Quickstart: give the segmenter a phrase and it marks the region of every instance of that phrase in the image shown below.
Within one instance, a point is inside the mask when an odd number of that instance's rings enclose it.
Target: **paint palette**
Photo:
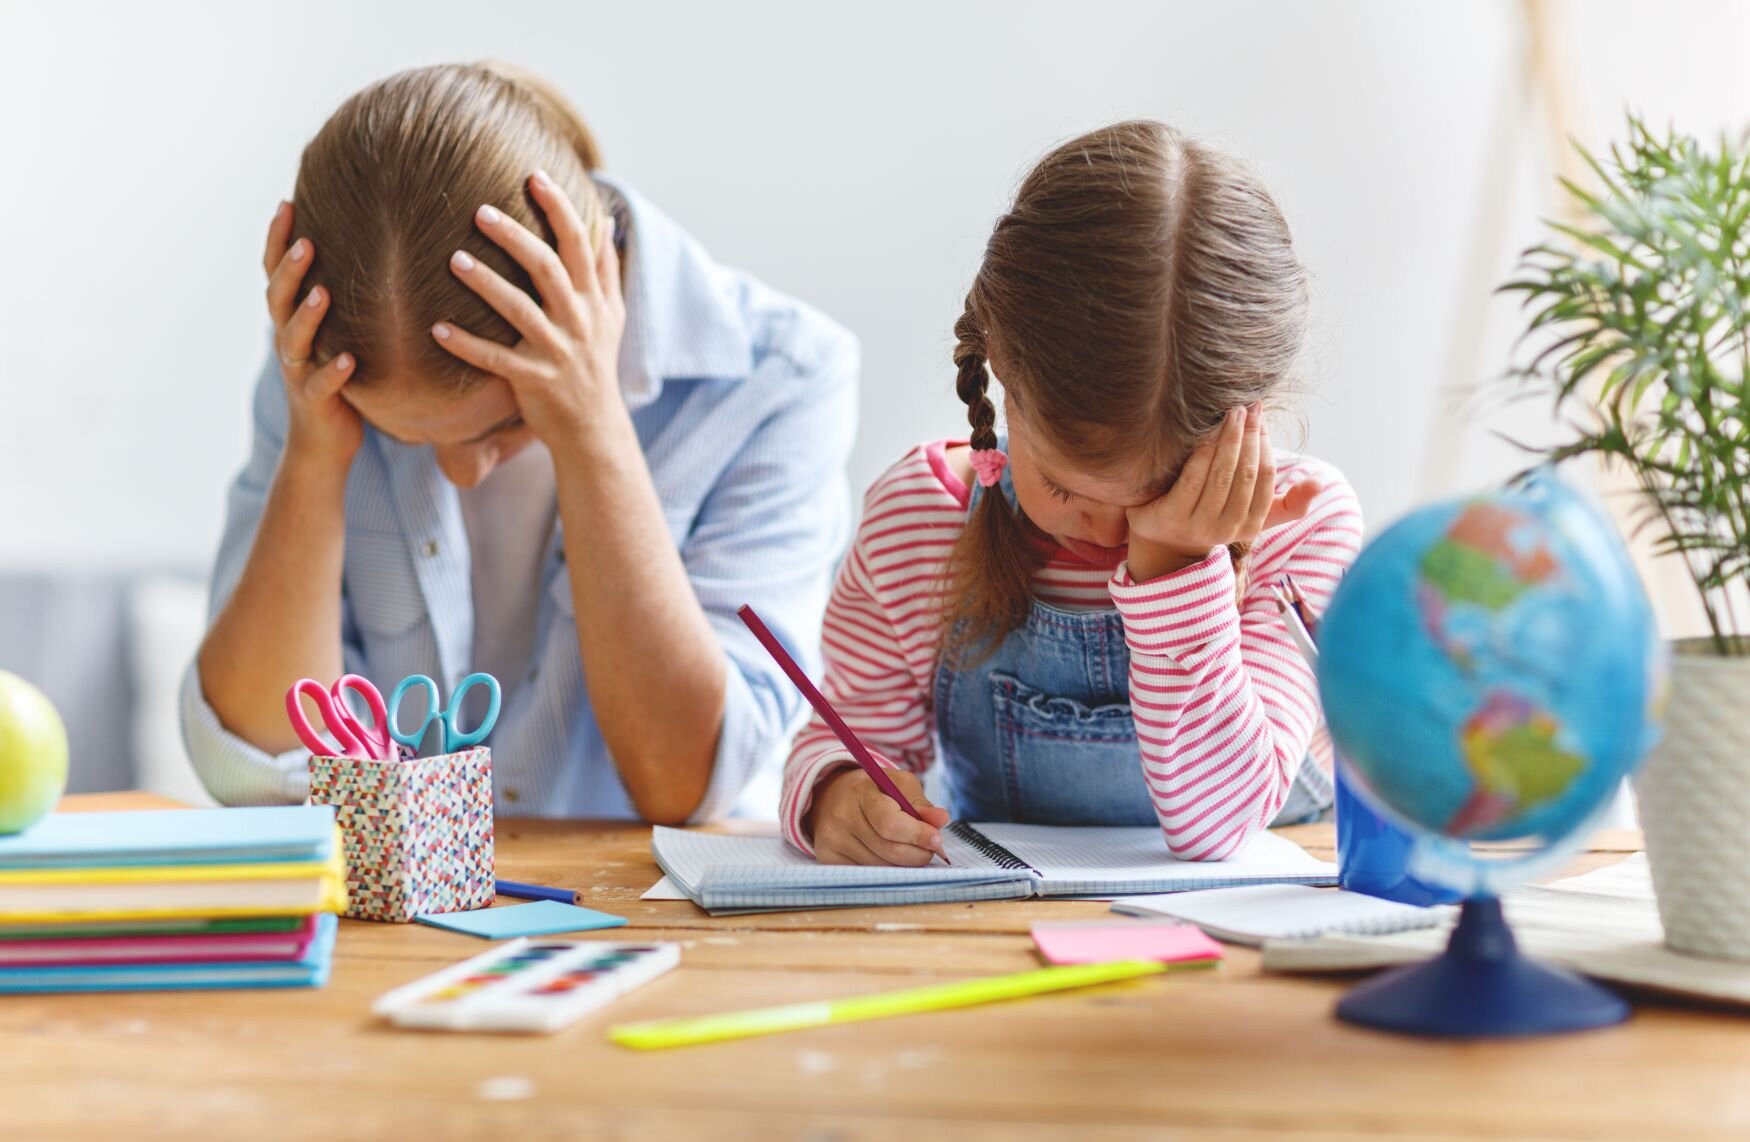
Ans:
[[[475,1031],[552,1032],[674,968],[680,960],[677,943],[619,943],[519,938],[385,994],[374,1003],[373,1012],[404,1028]]]

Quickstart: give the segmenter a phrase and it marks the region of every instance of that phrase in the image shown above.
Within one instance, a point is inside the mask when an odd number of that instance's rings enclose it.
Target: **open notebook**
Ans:
[[[1170,857],[1157,827],[1064,827],[954,822],[944,830],[949,865],[908,868],[819,864],[777,838],[722,835],[659,827],[653,830],[653,853],[666,875],[694,902],[714,913],[873,905],[891,905],[1035,897],[1118,896],[1262,883],[1335,884],[1337,867],[1317,859],[1286,838],[1263,832],[1233,858],[1219,862],[1182,862]]]

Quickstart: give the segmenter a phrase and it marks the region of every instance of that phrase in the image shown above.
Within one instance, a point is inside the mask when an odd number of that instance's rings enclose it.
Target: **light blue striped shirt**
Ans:
[[[778,768],[802,698],[734,615],[738,605],[751,602],[806,669],[818,673],[820,625],[833,572],[849,540],[850,506],[844,467],[855,432],[859,354],[856,338],[819,312],[715,261],[674,222],[624,185],[605,179],[625,231],[627,324],[619,360],[620,380],[668,525],[700,603],[728,659],[725,714],[712,777],[695,820],[723,815],[757,772]],[[430,447],[408,447],[369,430],[348,477],[342,594],[345,665],[387,690],[408,673],[423,673],[451,685],[471,671],[474,631],[469,544],[456,489],[441,475]],[[533,660],[491,734],[496,809],[510,815],[630,818],[636,815],[596,723],[580,658],[572,598],[558,535],[545,557]],[[195,768],[212,794],[226,805],[298,802],[308,796],[307,751],[267,754],[227,731],[205,699],[197,669],[191,663],[182,690],[182,731]],[[277,365],[271,357],[254,390],[252,454],[229,492],[227,519],[211,582],[212,614],[225,604],[244,567],[284,443],[288,417]]]

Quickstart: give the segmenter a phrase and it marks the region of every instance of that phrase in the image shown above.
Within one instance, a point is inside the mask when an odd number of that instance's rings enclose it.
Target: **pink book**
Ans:
[[[132,936],[0,941],[0,967],[25,967],[82,965],[204,963],[235,961],[288,961],[302,959],[316,933],[317,917],[311,914],[294,931],[222,933],[169,936]]]

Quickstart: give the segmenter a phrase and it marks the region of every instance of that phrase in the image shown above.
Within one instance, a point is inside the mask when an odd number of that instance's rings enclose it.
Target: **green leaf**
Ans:
[[[1750,150],[1743,139],[1719,138],[1705,145],[1671,126],[1656,132],[1631,111],[1624,135],[1600,156],[1574,144],[1598,186],[1558,179],[1578,218],[1545,222],[1550,239],[1524,249],[1514,274],[1495,292],[1519,295],[1525,328],[1501,382],[1518,394],[1549,399],[1568,437],[1546,448],[1508,442],[1553,464],[1586,454],[1630,472],[1641,495],[1629,506],[1630,527],[1655,537],[1655,547],[1683,557],[1716,638],[1735,633],[1725,592],[1750,584]]]

